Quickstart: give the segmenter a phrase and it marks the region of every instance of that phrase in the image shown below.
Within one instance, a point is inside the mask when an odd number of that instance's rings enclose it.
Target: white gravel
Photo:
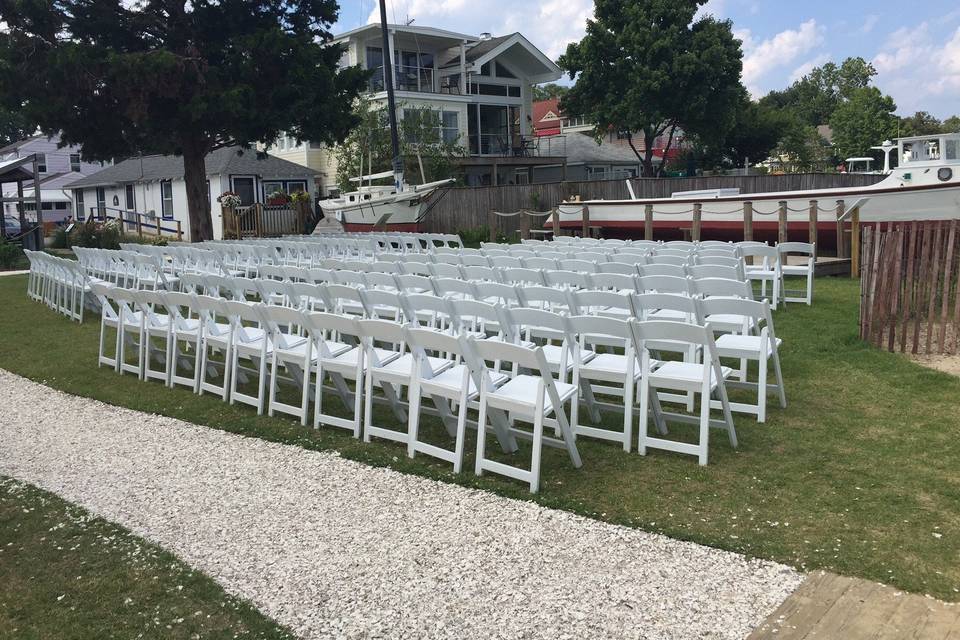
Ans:
[[[528,503],[355,463],[335,456],[243,437],[60,393],[0,369],[0,472],[54,492],[161,545],[218,581],[229,592],[248,599],[270,616],[308,638],[743,638],[797,587],[804,577],[788,567],[592,520]]]

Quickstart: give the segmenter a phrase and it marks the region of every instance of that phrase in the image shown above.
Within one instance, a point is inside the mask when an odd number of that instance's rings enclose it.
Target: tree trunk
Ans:
[[[652,163],[649,151],[647,149],[644,154],[641,154],[634,144],[632,132],[628,130],[627,133],[627,141],[630,147],[641,163],[642,167],[642,177],[652,177]]]
[[[205,145],[192,141],[184,141],[183,148],[184,174],[189,218],[190,242],[196,242],[213,239],[213,227],[206,182],[205,156],[206,154]]]
[[[676,124],[671,125],[670,132],[667,143],[663,150],[662,159],[658,174],[661,178],[665,174],[665,170],[668,154],[672,146],[676,129]]]

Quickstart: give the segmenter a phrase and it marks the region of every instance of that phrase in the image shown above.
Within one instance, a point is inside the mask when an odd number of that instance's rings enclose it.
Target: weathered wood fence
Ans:
[[[890,351],[909,352],[913,354],[942,354],[958,352],[958,332],[960,325],[960,233],[958,220],[942,221],[920,221],[878,224],[864,227],[860,260],[861,275],[860,337],[876,346]]]
[[[629,197],[625,180],[606,180],[602,181],[575,181],[522,185],[507,185],[483,187],[461,187],[444,190],[434,196],[437,200],[420,225],[421,232],[454,233],[487,225],[489,211],[512,212],[522,210],[547,211],[561,202],[579,195],[582,200],[601,199],[624,199]],[[759,176],[719,176],[684,178],[641,178],[630,180],[637,198],[670,197],[674,192],[727,188],[739,188],[741,193],[758,193],[812,189],[826,189],[874,184],[885,177],[881,175],[847,174],[786,174]],[[522,216],[501,219],[500,232],[507,235],[519,233]]]
[[[223,207],[224,238],[274,237],[304,233],[305,224],[310,214],[308,203],[292,203],[288,205],[266,205],[257,203],[249,206],[238,207],[233,210]]]

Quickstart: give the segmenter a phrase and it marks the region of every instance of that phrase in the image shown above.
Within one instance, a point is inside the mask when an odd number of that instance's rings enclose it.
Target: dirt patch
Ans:
[[[960,376],[960,355],[922,355],[924,354],[913,355],[907,354],[913,361],[930,368],[956,376]]]

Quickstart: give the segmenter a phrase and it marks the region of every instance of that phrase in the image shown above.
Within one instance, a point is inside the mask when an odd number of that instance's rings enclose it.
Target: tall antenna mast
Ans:
[[[385,0],[379,0],[383,45],[384,79],[387,93],[389,118],[393,159],[393,169],[395,185],[399,193],[403,188],[403,160],[400,154],[393,79],[392,60],[392,52],[389,45],[389,41]]]

